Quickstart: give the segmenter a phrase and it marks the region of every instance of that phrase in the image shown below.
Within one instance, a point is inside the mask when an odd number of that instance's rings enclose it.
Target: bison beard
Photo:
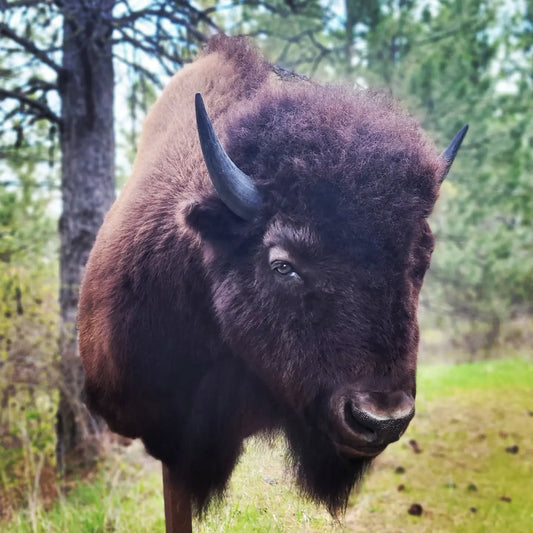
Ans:
[[[145,122],[132,175],[105,220],[89,258],[80,294],[78,329],[88,405],[118,433],[143,440],[149,453],[166,463],[189,493],[199,513],[222,494],[248,435],[285,435],[297,483],[304,494],[326,505],[334,516],[346,507],[348,496],[378,453],[401,436],[413,415],[418,334],[416,311],[418,296],[434,245],[427,219],[466,130],[462,130],[441,157],[416,124],[388,97],[371,92],[321,86],[293,77],[279,79],[243,38],[213,37],[202,57],[174,76]]]
[[[362,478],[371,465],[371,460],[367,458],[357,458],[345,459],[339,456],[332,446],[322,433],[311,431],[309,427],[302,427],[295,423],[295,426],[286,426],[286,431],[290,447],[290,456],[298,485],[304,494],[317,501],[325,504],[332,515],[336,516],[346,508],[349,496],[353,488]]]

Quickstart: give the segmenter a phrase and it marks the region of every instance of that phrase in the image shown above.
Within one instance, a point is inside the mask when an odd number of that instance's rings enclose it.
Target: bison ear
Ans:
[[[219,242],[230,242],[237,239],[245,234],[247,226],[247,222],[231,211],[219,197],[213,195],[202,200],[201,202],[193,204],[189,209],[185,218],[186,222],[190,228],[199,233],[202,239],[212,243]]]

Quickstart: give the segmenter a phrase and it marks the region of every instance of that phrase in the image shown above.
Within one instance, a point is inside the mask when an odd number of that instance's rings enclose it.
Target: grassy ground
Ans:
[[[357,494],[353,495],[343,523],[335,523],[325,511],[299,499],[283,466],[283,446],[281,442],[270,445],[254,439],[247,443],[247,451],[233,476],[226,500],[209,514],[204,523],[194,525],[197,532],[341,532],[511,532],[521,533],[533,530],[533,364],[519,360],[503,360],[454,366],[433,366],[420,368],[416,417],[401,441],[389,447],[377,460],[373,471]],[[0,532],[164,532],[162,497],[159,464],[144,455],[140,447],[135,443],[120,454],[113,454],[93,480],[73,484],[49,511],[45,511],[37,496],[33,495],[28,509],[18,513],[8,522],[0,522]],[[413,516],[407,512],[415,504],[420,505],[421,516]]]

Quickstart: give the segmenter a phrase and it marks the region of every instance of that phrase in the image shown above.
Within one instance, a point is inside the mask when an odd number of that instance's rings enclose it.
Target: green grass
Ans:
[[[269,444],[252,438],[247,444],[247,450],[233,476],[226,500],[211,511],[202,524],[195,524],[195,530],[202,533],[221,532],[305,532],[309,531],[398,532],[533,532],[533,364],[516,359],[452,366],[427,366],[420,368],[416,417],[400,442],[390,446],[378,459],[372,472],[358,492],[353,494],[343,524],[335,523],[325,511],[299,498],[288,474],[284,469],[282,443]],[[0,532],[164,532],[163,507],[159,464],[146,456],[137,443],[117,454],[112,454],[101,470],[92,480],[74,483],[48,512],[36,501],[30,508],[16,514],[10,522],[0,522]],[[423,507],[422,516],[411,516],[407,511],[414,502]],[[416,440],[422,453],[414,453],[410,440]],[[505,448],[518,445],[518,454],[507,453]],[[395,473],[400,465],[404,473]],[[512,500],[503,502],[502,495]]]
[[[465,363],[458,365],[431,365],[420,367],[418,373],[418,399],[428,400],[443,396],[447,396],[459,393],[474,393],[480,390],[500,391],[502,389],[533,388],[533,364],[523,359],[502,359],[480,363]]]

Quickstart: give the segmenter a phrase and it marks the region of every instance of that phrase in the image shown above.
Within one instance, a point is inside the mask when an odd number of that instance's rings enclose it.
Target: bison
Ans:
[[[132,176],[107,215],[88,260],[81,289],[78,321],[80,353],[85,373],[86,402],[116,433],[142,439],[148,452],[171,467],[200,511],[222,493],[242,449],[243,439],[254,434],[284,433],[298,485],[302,492],[337,513],[345,507],[349,493],[375,457],[403,434],[414,414],[415,380],[418,340],[417,301],[434,243],[427,219],[467,128],[463,128],[441,156],[418,126],[390,97],[376,92],[321,85],[282,72],[263,60],[244,38],[213,37],[200,58],[173,77],[145,121]]]

